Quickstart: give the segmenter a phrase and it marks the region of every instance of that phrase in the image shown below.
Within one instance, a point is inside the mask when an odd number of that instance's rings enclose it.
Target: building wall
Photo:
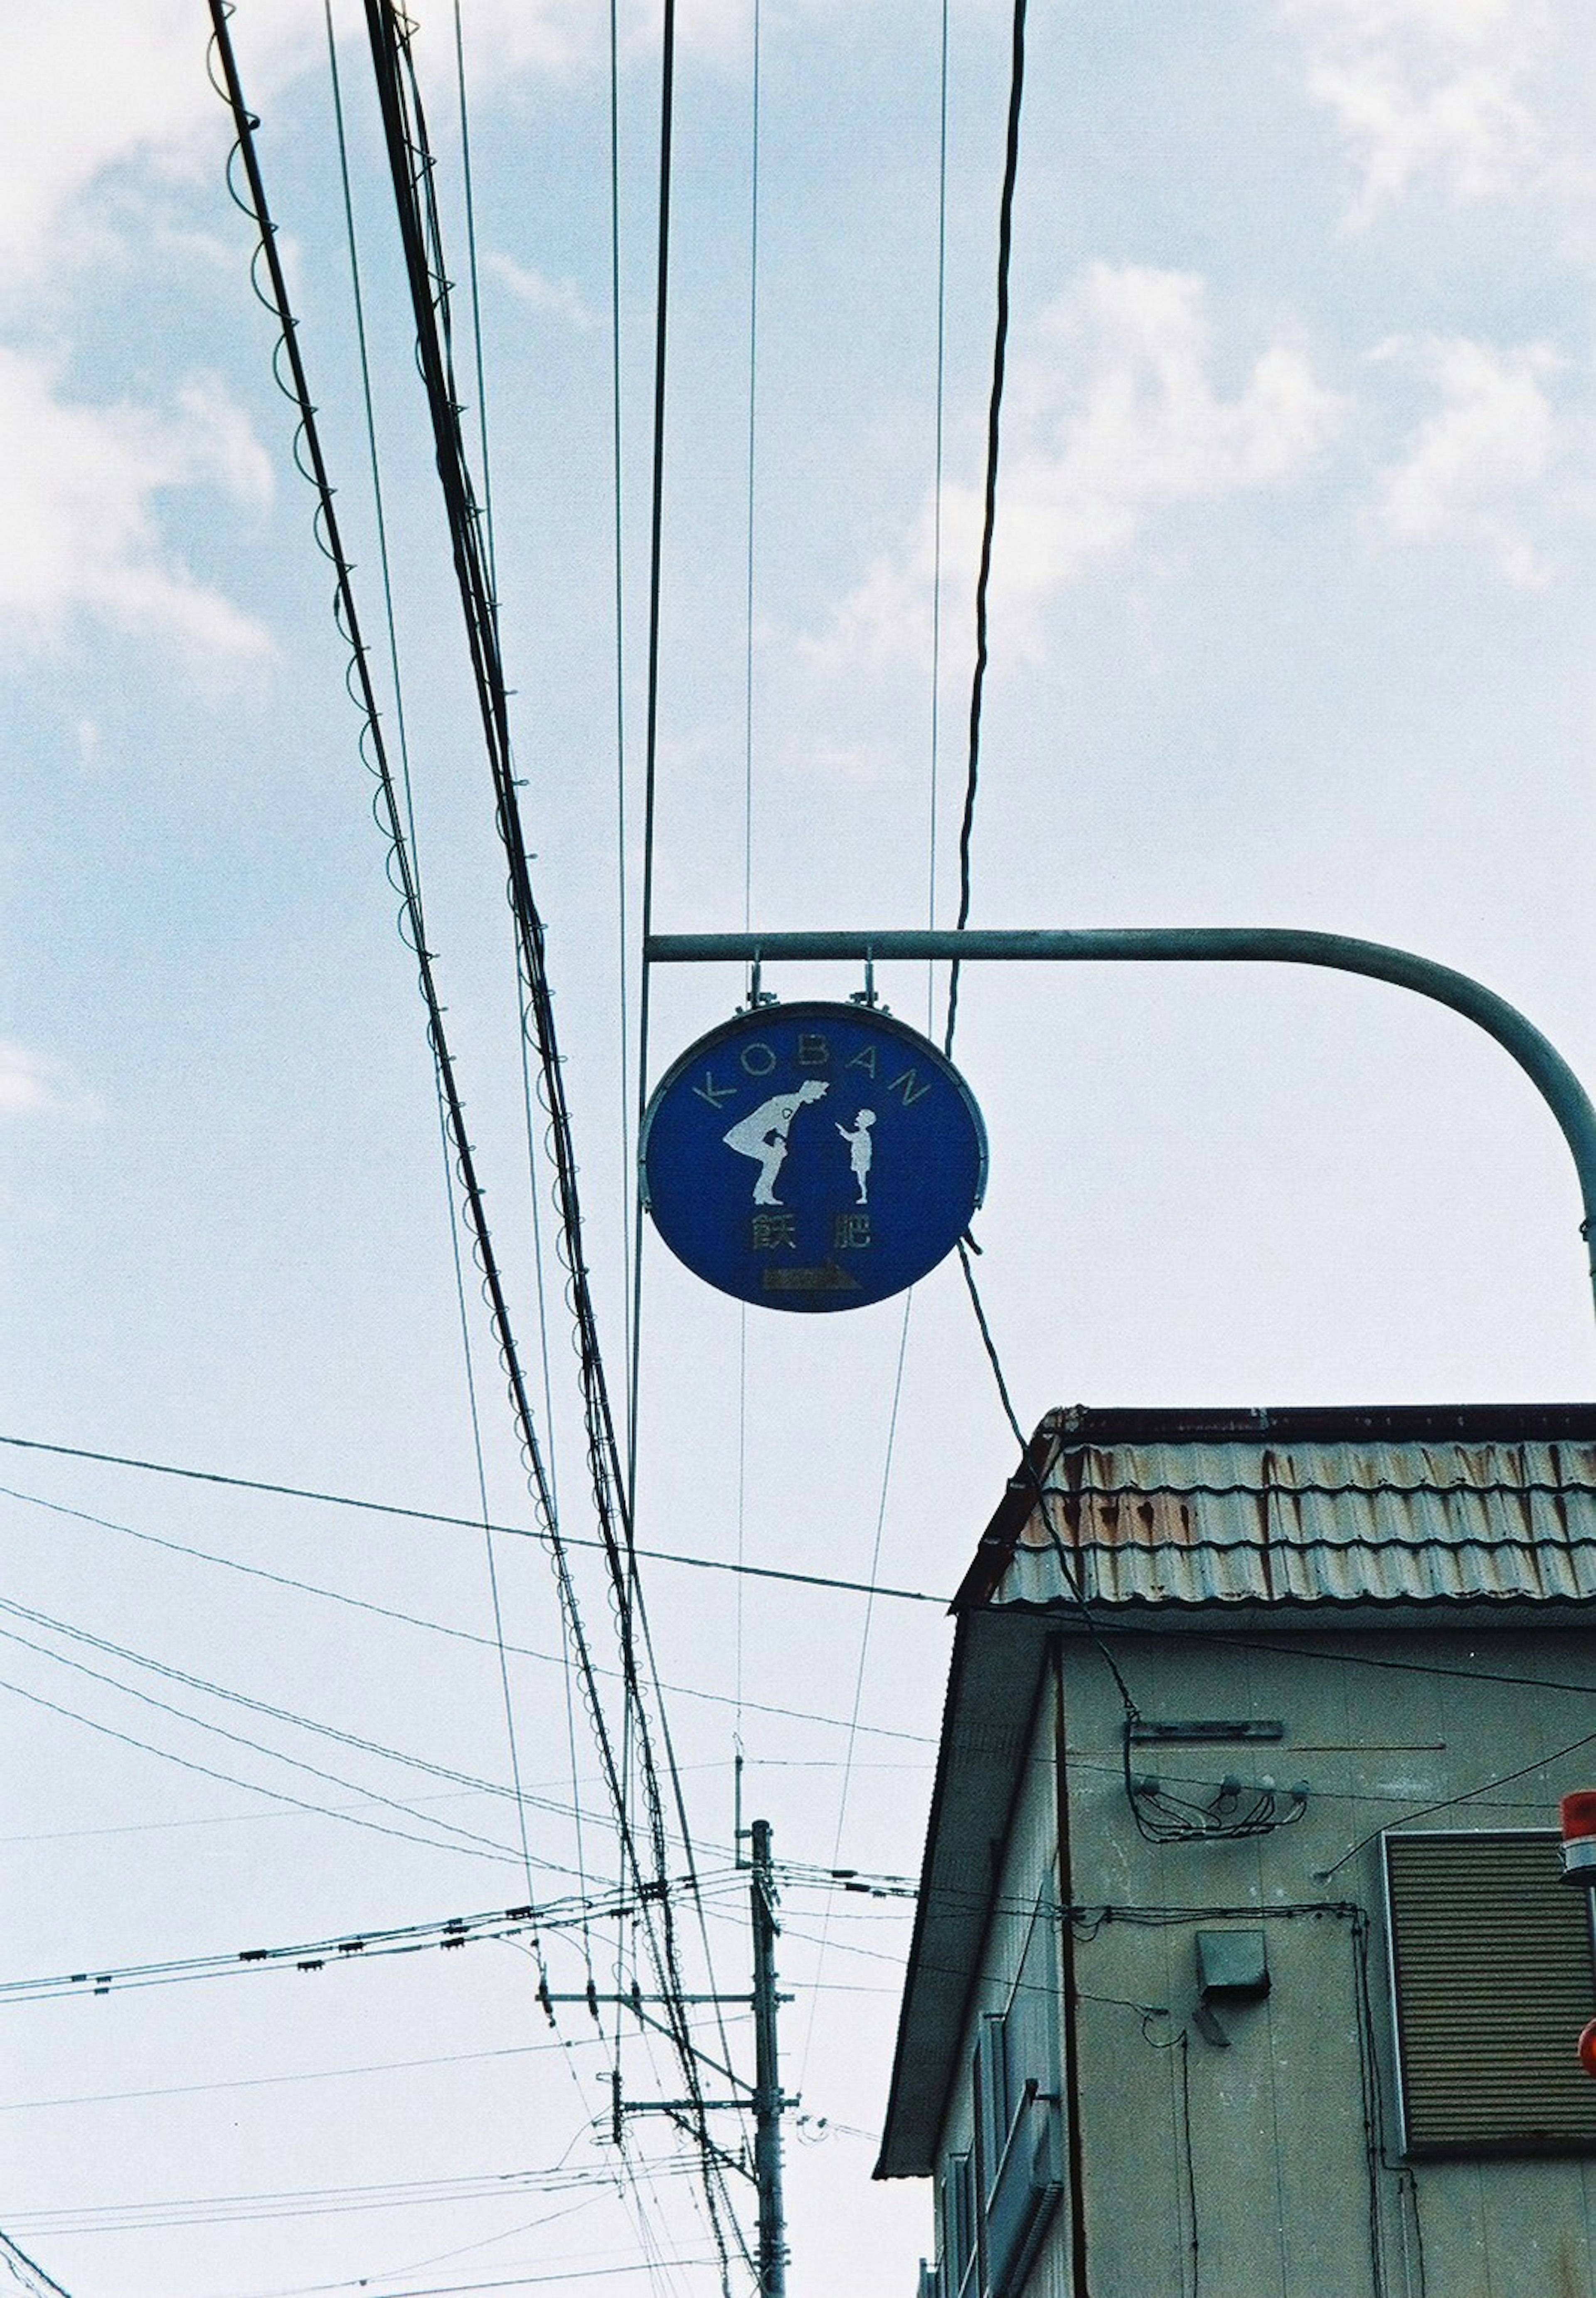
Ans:
[[[1066,1638],[1038,1713],[1013,1823],[994,1880],[996,1905],[943,2137],[944,2156],[970,2144],[973,2112],[969,2073],[982,2016],[1005,2009],[1034,1907],[1077,1909],[1060,1952],[1073,1959],[1073,2058],[1063,2087],[1079,2112],[1077,2191],[1066,2188],[1023,2289],[1005,2298],[1596,2298],[1596,2162],[1576,2159],[1404,2162],[1400,2148],[1380,1834],[1385,1828],[1546,1829],[1561,1791],[1596,1781],[1596,1721],[1593,1639],[1515,1633],[1282,1632],[1265,1630],[1114,1639],[1129,1693],[1144,1719],[1278,1719],[1282,1742],[1137,1748],[1132,1765],[1196,1806],[1211,1804],[1226,1773],[1311,1790],[1301,1820],[1240,1840],[1145,1841],[1124,1791],[1121,1698],[1097,1649]],[[1228,2047],[1200,2031],[1195,1937],[1201,1930],[1262,1932],[1271,1986],[1262,2000],[1211,2005]],[[1055,1744],[1061,1729],[1067,1754],[1062,1881]],[[1482,1672],[1532,1679],[1525,1684],[1481,1681]]]
[[[1045,1965],[1054,1993],[1052,2017],[1059,2023],[1062,1973],[1059,1902],[1056,1738],[1057,1700],[1050,1682],[1038,1707],[1010,1825],[992,1876],[993,1912],[961,2042],[955,2082],[941,2140],[941,2161],[976,2147],[975,2063],[982,2020],[1009,2011],[1038,1910],[1047,1933]],[[1050,2227],[1038,2260],[1023,2283],[1024,2298],[1071,2298],[1067,2243],[1061,2244]],[[1067,2160],[1070,2145],[1068,2110],[1061,2095],[1058,2112],[1060,2160]],[[941,2222],[941,2182],[939,2178],[937,2238],[939,2256],[948,2256],[949,2231]],[[950,2286],[939,2298],[959,2298]],[[1004,1815],[994,1814],[995,1834]]]

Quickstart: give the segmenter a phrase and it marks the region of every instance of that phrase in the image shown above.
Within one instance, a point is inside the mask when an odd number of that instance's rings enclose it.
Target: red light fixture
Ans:
[[[1560,1799],[1559,1813],[1563,1880],[1596,1889],[1596,1790],[1584,1790],[1564,1795]]]
[[[1596,2077],[1596,2020],[1592,2020],[1581,2032],[1576,2047],[1580,2063],[1587,2074]]]

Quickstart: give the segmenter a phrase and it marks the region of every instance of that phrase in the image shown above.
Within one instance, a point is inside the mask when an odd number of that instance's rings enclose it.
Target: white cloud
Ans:
[[[1550,578],[1526,527],[1524,497],[1542,481],[1562,446],[1562,428],[1542,382],[1565,364],[1548,344],[1535,343],[1503,350],[1466,338],[1392,338],[1370,356],[1414,366],[1437,386],[1443,404],[1413,431],[1402,459],[1385,470],[1375,520],[1390,540],[1405,544],[1464,543],[1486,549],[1510,583],[1541,588]]]
[[[70,8],[13,4],[4,8],[5,69],[0,75],[0,292],[36,284],[72,254],[93,256],[104,225],[84,198],[111,170],[136,162],[170,178],[218,170],[231,133],[227,112],[206,73],[210,23],[202,0],[76,0]],[[483,89],[526,71],[556,72],[602,62],[601,13],[586,0],[473,0],[466,17],[468,82]],[[270,0],[266,7],[241,10],[231,24],[246,95],[263,110],[296,76],[325,66],[320,0]],[[420,9],[418,58],[436,133],[446,136],[452,119],[453,33],[448,8]],[[343,55],[362,83],[368,76],[360,9],[343,0],[337,12]],[[737,0],[694,0],[687,16],[717,19]],[[645,0],[633,0],[626,15],[641,29],[657,12]]]
[[[61,398],[54,372],[44,359],[0,345],[0,495],[7,512],[0,529],[0,625],[26,644],[55,641],[73,616],[85,612],[125,631],[235,658],[260,658],[271,650],[266,632],[219,593],[201,584],[159,542],[153,514],[154,500],[167,489],[211,483],[244,502],[262,503],[270,493],[269,467],[244,418],[214,379],[198,379],[184,387],[178,414],[166,419],[131,407],[95,408]]]
[[[0,1119],[39,1114],[63,1113],[81,1116],[96,1114],[96,1104],[73,1081],[64,1066],[12,1041],[0,1039]]]
[[[574,284],[568,281],[552,281],[536,270],[522,265],[500,252],[490,251],[484,255],[483,268],[500,278],[515,297],[540,313],[561,318],[586,332],[591,330],[599,324]]]
[[[1475,200],[1503,193],[1534,178],[1542,162],[1545,129],[1526,95],[1525,84],[1553,44],[1555,25],[1546,0],[1286,0],[1287,14],[1302,25],[1307,43],[1309,94],[1330,112],[1360,173],[1361,189],[1350,220],[1361,224],[1426,174],[1435,173],[1458,200]]]
[[[5,10],[6,69],[0,76],[0,283],[11,288],[61,260],[57,227],[79,195],[109,169],[139,157],[179,173],[219,161],[227,137],[227,113],[205,74],[209,21],[193,0],[76,0],[72,9],[11,6]],[[304,62],[320,17],[313,0],[275,0],[259,24],[246,17],[236,28],[252,95],[257,100]]]
[[[1319,384],[1301,352],[1278,343],[1259,356],[1236,396],[1221,397],[1213,383],[1203,280],[1187,274],[1096,264],[1042,318],[1040,345],[1013,360],[1004,446],[993,579],[994,612],[1007,617],[1010,639],[1034,646],[1037,609],[1097,558],[1127,550],[1157,507],[1277,486],[1294,477],[1335,433],[1344,402]],[[934,506],[927,505],[908,552],[879,561],[844,607],[829,652],[922,650],[929,631]],[[981,507],[977,488],[955,485],[944,491],[944,564],[966,566],[975,560]]]
[[[596,63],[601,59],[608,37],[603,14],[586,0],[471,0],[463,20],[468,90],[528,72],[559,75]],[[435,84],[452,76],[455,62],[452,11],[435,5],[410,12],[417,21],[416,52],[431,111],[441,110]]]

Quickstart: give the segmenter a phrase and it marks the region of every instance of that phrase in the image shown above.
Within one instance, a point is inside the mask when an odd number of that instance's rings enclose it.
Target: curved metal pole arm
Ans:
[[[1592,1291],[1596,1296],[1596,1110],[1574,1070],[1548,1039],[1508,1001],[1467,975],[1398,947],[1333,934],[1287,928],[1220,927],[1054,930],[983,930],[653,935],[644,946],[646,963],[723,963],[929,960],[1038,962],[1261,962],[1312,965],[1393,982],[1460,1013],[1497,1041],[1529,1076],[1557,1120],[1574,1160],[1579,1183]]]

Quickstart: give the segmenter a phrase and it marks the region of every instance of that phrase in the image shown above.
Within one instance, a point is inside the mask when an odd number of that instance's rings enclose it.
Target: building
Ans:
[[[934,2181],[936,2260],[921,2271],[920,2298],[1596,2298],[1596,2089],[1574,2052],[1596,2005],[1590,1896],[1560,1881],[1556,1799],[1596,1774],[1596,1405],[1207,1412],[1079,1410],[1052,1414],[1038,1431],[958,1591],[954,1657],[878,2177]]]

